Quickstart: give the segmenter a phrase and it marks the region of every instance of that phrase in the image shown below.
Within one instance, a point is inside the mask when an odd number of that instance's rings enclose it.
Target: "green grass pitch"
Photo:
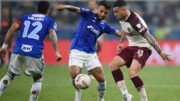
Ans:
[[[142,71],[140,75],[142,78],[144,82],[147,92],[149,100],[150,101],[180,101],[180,67],[176,66],[146,66]],[[46,66],[44,73],[44,77],[42,87],[41,93],[39,97],[38,101],[74,101],[74,91],[75,91],[70,81],[69,71],[67,66]],[[28,77],[23,74],[25,67],[22,71],[21,76],[17,76],[11,83],[0,98],[0,101],[28,101],[29,99],[29,95],[32,82],[32,77]],[[119,89],[115,84],[109,69],[107,66],[104,66],[105,75],[107,83],[107,87],[105,97],[105,101],[124,101],[121,93]],[[95,79],[91,79],[91,84],[89,88],[85,90],[83,90],[82,101],[97,101],[96,81]],[[129,93],[133,94],[133,101],[140,101],[140,99],[131,81],[128,76],[128,69],[124,67],[122,69],[128,89]],[[6,73],[7,69],[5,66],[2,68],[0,68],[0,78],[2,78]]]

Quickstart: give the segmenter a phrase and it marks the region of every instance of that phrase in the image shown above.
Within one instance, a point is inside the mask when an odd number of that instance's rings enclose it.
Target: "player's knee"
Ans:
[[[34,82],[35,82],[42,79],[42,75],[40,73],[39,75],[33,76],[33,78]]]
[[[70,72],[70,74],[71,78],[75,79],[76,77],[79,73],[80,72]]]
[[[118,64],[114,61],[112,61],[109,66],[110,66],[110,70],[113,71],[118,70],[116,69],[120,69],[119,68]]]
[[[104,74],[102,74],[98,76],[97,81],[100,82],[104,82],[105,80]]]
[[[133,70],[130,69],[129,72],[129,77],[132,78],[138,76],[138,73],[137,73]]]
[[[119,59],[120,58],[116,56],[116,58],[115,56],[112,62],[111,62],[109,66],[110,66],[110,70],[113,71],[119,69],[123,64],[123,62]]]

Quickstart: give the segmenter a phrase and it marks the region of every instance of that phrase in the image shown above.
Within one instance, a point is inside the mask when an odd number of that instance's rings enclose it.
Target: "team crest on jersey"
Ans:
[[[32,45],[28,45],[22,44],[21,50],[25,52],[31,52],[32,50],[33,45],[32,47]]]

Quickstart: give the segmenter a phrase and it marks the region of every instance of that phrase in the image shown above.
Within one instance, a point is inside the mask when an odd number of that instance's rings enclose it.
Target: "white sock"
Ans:
[[[106,87],[106,81],[100,83],[99,81],[97,85],[98,97],[98,101],[104,101],[103,98],[105,93]]]
[[[41,90],[42,82],[42,78],[39,80],[35,81],[32,85],[31,91],[30,94],[30,101],[37,101],[39,95]]]
[[[71,83],[72,81],[73,86],[76,90],[75,95],[75,101],[81,101],[82,89],[78,89],[75,85],[75,79],[71,78],[70,77]]]
[[[138,93],[141,99],[141,101],[148,101],[146,91],[143,85],[141,88],[140,86],[137,90]]]
[[[77,91],[76,89],[75,96],[75,101],[81,101],[82,89],[78,89]]]
[[[10,83],[12,79],[12,76],[9,74],[7,74],[1,79],[0,84],[0,96],[1,96],[3,92]],[[6,82],[7,82],[7,84],[3,83]]]
[[[122,81],[118,81],[117,84],[117,85],[120,89],[123,95],[128,94],[128,91],[124,80],[120,80]]]

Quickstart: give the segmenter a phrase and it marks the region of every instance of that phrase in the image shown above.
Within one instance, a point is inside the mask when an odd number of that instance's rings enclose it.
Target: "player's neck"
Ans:
[[[124,21],[125,21],[129,18],[130,14],[130,11],[128,9],[125,14],[125,16],[123,20]]]

